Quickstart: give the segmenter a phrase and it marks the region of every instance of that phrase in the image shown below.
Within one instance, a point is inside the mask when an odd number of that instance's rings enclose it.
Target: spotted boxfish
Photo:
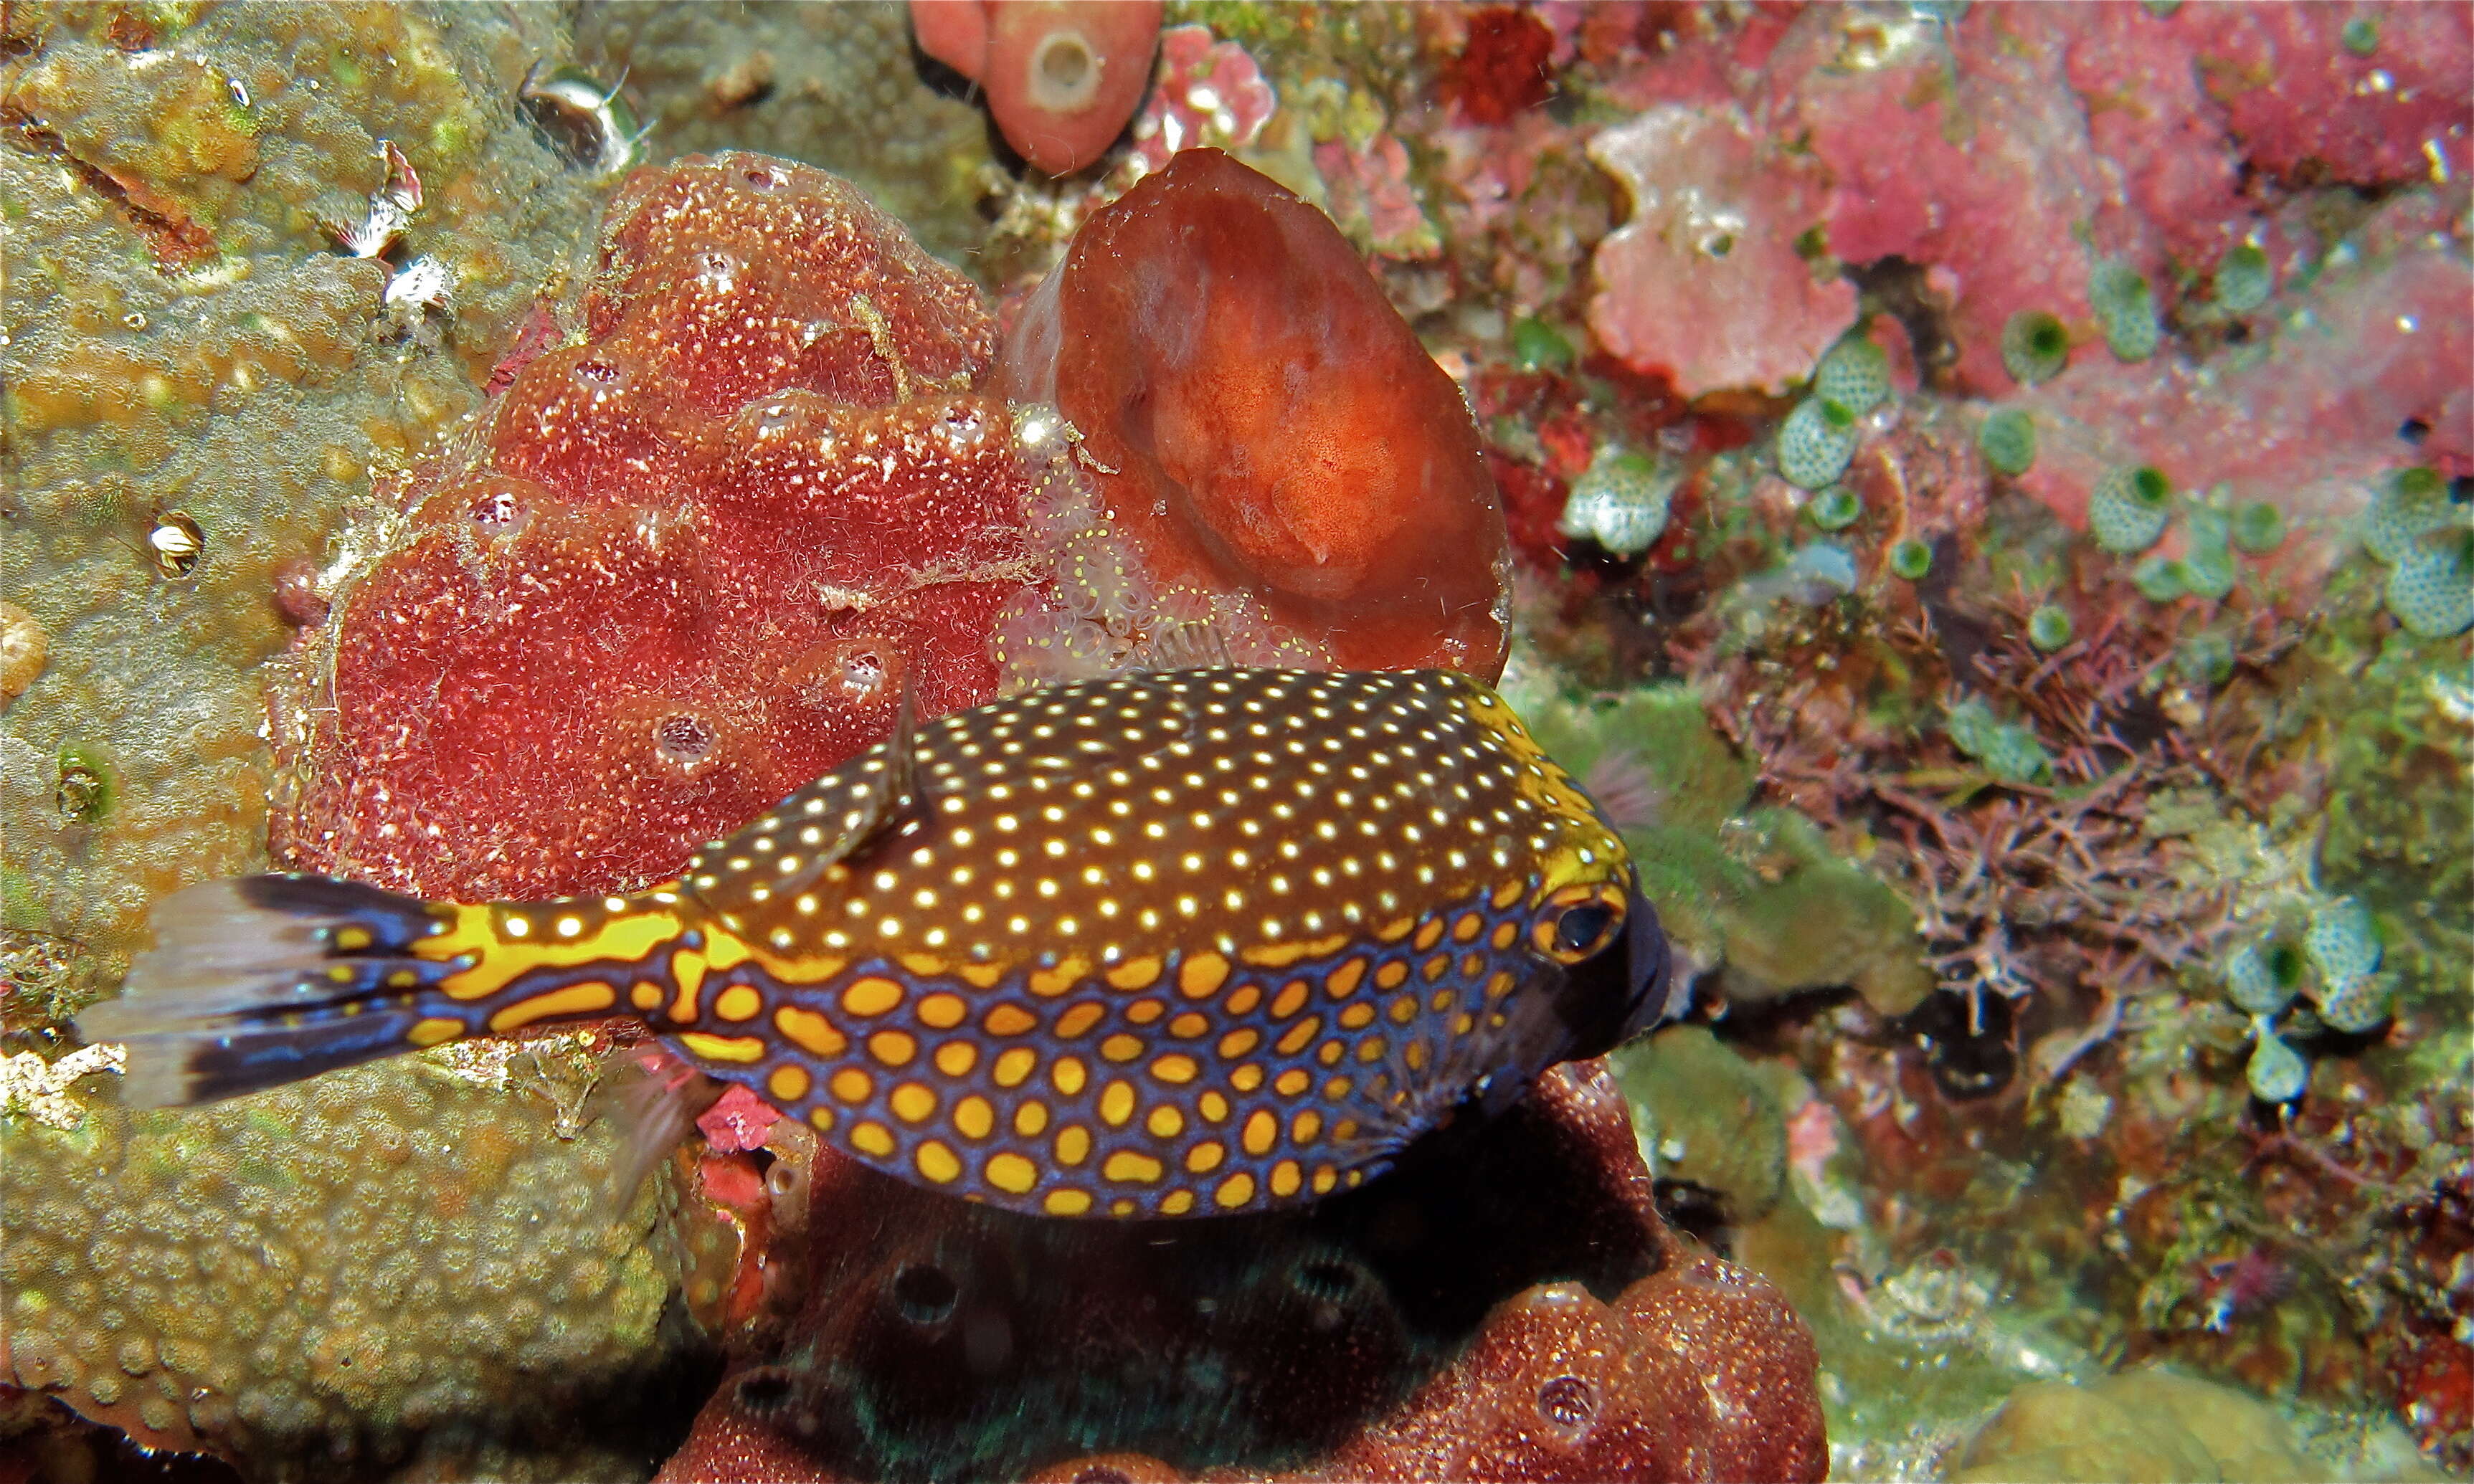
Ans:
[[[633,1015],[694,1068],[746,1088],[860,1161],[909,1181],[1020,1211],[1064,1216],[1167,1217],[1247,1211],[1307,1202],[1369,1180],[1439,1123],[1501,1112],[1552,1064],[1599,1054],[1670,1012],[1667,948],[1626,848],[1590,800],[1486,684],[1453,672],[1344,673],[1213,668],[1129,674],[1043,689],[910,727],[791,796],[669,880],[632,894],[523,903],[428,902],[329,877],[275,874],[202,884],[166,898],[120,996],[79,1017],[83,1036],[128,1043],[127,1101],[160,1106],[224,1098],[413,1048],[567,1022]]]

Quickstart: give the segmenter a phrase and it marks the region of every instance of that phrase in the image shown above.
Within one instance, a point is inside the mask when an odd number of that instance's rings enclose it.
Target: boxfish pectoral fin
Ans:
[[[120,994],[77,1016],[76,1030],[87,1041],[124,1041],[130,1053],[121,1100],[128,1106],[165,1107],[216,1101],[417,1048],[439,982],[458,971],[456,961],[415,956],[411,945],[447,930],[448,920],[423,901],[366,885],[319,876],[272,874],[218,880],[184,889],[158,904],[152,918],[157,945],[133,959]]]
[[[797,869],[766,883],[773,893],[786,898],[810,886],[832,865],[859,856],[917,813],[921,802],[916,758],[917,749],[916,703],[910,663],[903,664],[900,696],[893,733],[875,750],[883,766],[863,775],[857,794],[827,802],[826,822],[839,828],[837,837],[804,854]],[[776,811],[788,816],[803,802],[795,794]],[[838,813],[830,812],[834,802],[843,803]]]

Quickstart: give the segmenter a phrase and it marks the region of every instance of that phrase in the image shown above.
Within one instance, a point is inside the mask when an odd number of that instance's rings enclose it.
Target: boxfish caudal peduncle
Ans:
[[[1244,1211],[1308,1201],[1379,1174],[1406,1143],[1464,1108],[1499,1111],[1553,1063],[1600,1053],[1667,1012],[1666,947],[1624,844],[1491,688],[1456,672],[1324,673],[1217,668],[1133,674],[1043,689],[910,728],[799,792],[666,882],[635,894],[535,903],[430,903],[324,876],[264,875],[190,887],[158,907],[156,947],[134,960],[122,996],[79,1017],[84,1036],[129,1042],[128,1101],[164,1106],[230,1096],[405,1050],[539,1025],[634,1015],[698,1069],[749,1089],[863,1162],[922,1185],[1030,1213],[1149,1217]]]

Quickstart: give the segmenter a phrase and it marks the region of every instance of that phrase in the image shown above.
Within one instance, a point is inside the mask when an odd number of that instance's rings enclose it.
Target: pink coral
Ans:
[[[1844,281],[1818,279],[1797,251],[1797,239],[1818,222],[1823,180],[1807,163],[1783,156],[1759,137],[1742,111],[1731,106],[1707,107],[1659,106],[1593,139],[1589,155],[1625,181],[1633,200],[1633,217],[1599,247],[1589,322],[1601,344],[1637,370],[1665,372],[1686,395],[1737,388],[1777,389],[1803,375],[1854,318],[1856,292]]]
[[[1183,25],[1162,31],[1156,79],[1150,96],[1132,126],[1133,156],[1144,175],[1165,168],[1171,156],[1185,148],[1208,147],[1235,150],[1252,144],[1278,105],[1273,89],[1245,47],[1233,41],[1215,39],[1208,26]]]

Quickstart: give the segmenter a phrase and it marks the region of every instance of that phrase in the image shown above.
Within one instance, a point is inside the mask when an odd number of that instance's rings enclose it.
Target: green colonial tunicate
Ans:
[[[1946,729],[1954,748],[1984,765],[1995,777],[2011,783],[2032,783],[2050,778],[2051,758],[2031,729],[2023,725],[2001,722],[1982,699],[1972,696],[1948,708]]]
[[[2394,563],[2406,558],[2425,534],[2447,524],[2456,516],[2447,496],[2446,484],[2436,471],[2425,467],[2398,470],[2373,499],[2365,518],[2364,536],[2366,547],[2383,562]]]
[[[1887,564],[1894,574],[1910,582],[1919,581],[1930,571],[1932,563],[1932,549],[1928,543],[1920,539],[1909,538],[1895,542],[1887,553]]]
[[[2277,507],[2266,501],[2250,501],[2237,508],[2233,514],[2231,531],[2233,542],[2245,552],[2254,555],[2264,555],[2273,551],[2282,543],[2286,533],[2283,515]]]
[[[2227,999],[2246,1015],[2274,1016],[2292,1004],[2298,993],[2303,975],[2302,953],[2291,944],[2275,937],[2240,945],[2227,960],[2224,974]]]
[[[2333,982],[2364,977],[2377,970],[2383,955],[2383,945],[2375,921],[2368,910],[2354,898],[2348,897],[2326,902],[2315,911],[2303,942],[2305,950],[2324,981]]]
[[[2089,295],[2093,312],[2115,357],[2125,362],[2144,361],[2154,354],[2161,341],[2161,326],[2152,289],[2145,276],[2123,260],[2108,259],[2098,263],[2090,276]]]
[[[1833,531],[1845,528],[1861,516],[1863,508],[1860,496],[1843,485],[1832,485],[1815,495],[1806,508],[1807,516],[1821,530]]]
[[[1988,465],[2001,473],[2014,477],[2025,473],[2033,464],[2036,453],[2036,436],[2033,419],[2023,409],[2003,408],[1991,413],[1979,427],[1977,444]]]
[[[2134,587],[2146,598],[2154,603],[2168,603],[2184,596],[2181,562],[2161,557],[2149,557],[2141,562],[2132,569],[2131,578]]]
[[[1520,371],[1561,370],[1570,365],[1576,355],[1569,340],[1553,326],[1541,320],[1531,317],[1516,322],[1511,330],[1511,347],[1514,365]]]
[[[2051,653],[2068,644],[2074,635],[2074,627],[2069,612],[2057,605],[2048,603],[2040,606],[2031,612],[2028,619],[2028,634],[2031,643],[2041,652]]]
[[[2103,549],[2124,556],[2147,550],[2164,535],[2171,514],[2171,485],[2153,467],[2116,467],[2101,477],[2090,494],[2088,515],[2090,534]]]
[[[2230,516],[2215,507],[2194,505],[2183,517],[2185,551],[2179,559],[2181,584],[2192,596],[2218,600],[2231,593],[2239,572],[2230,546]]]
[[[2253,1095],[2266,1103],[2286,1103],[2300,1097],[2308,1090],[2309,1069],[2307,1062],[2262,1018],[2254,1022],[2254,1048],[2245,1067],[2245,1080]]]
[[[1859,442],[1855,414],[1844,404],[1827,396],[1814,395],[1798,404],[1783,421],[1779,434],[1776,456],[1780,474],[1791,483],[1807,490],[1819,490],[1832,483],[1844,472]]]
[[[2070,350],[2069,334],[2060,321],[2050,313],[2039,310],[2024,310],[2013,315],[2003,328],[2000,349],[2006,370],[2022,385],[2035,385],[2059,374],[2068,365]]]
[[[2366,15],[2357,15],[2348,19],[2341,29],[2340,38],[2344,49],[2356,57],[2367,58],[2376,52],[2380,38],[2380,29],[2376,18]]]
[[[1812,388],[1815,395],[1834,400],[1858,417],[1873,410],[1888,399],[1891,390],[1888,360],[1884,351],[1868,336],[1859,332],[1844,337],[1824,355],[1816,371]]]
[[[2444,539],[2435,541],[2427,538],[2425,548],[2412,553],[2393,566],[2386,586],[2386,607],[2407,631],[2422,638],[2448,637],[2474,626],[2474,532],[2443,533]]]
[[[2255,245],[2244,243],[2232,247],[2219,261],[2214,276],[2213,292],[2217,304],[2229,311],[2245,312],[2256,308],[2267,301],[2273,290],[2274,276],[2272,265],[2265,252]]]

